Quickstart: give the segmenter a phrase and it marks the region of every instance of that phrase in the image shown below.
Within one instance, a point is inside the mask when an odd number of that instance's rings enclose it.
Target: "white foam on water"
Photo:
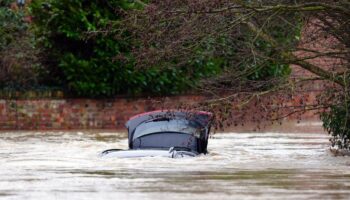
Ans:
[[[209,141],[209,154],[189,159],[175,159],[156,157],[121,159],[116,158],[104,159],[98,156],[103,150],[113,148],[127,149],[126,135],[112,132],[97,133],[78,131],[80,132],[8,132],[0,133],[0,199],[108,199],[177,199],[181,200],[194,199],[332,199],[347,199],[350,195],[350,157],[334,157],[328,151],[328,136],[324,134],[296,133],[241,133],[215,134]]]

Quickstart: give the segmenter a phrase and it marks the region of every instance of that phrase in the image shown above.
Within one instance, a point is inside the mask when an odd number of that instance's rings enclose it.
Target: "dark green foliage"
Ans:
[[[323,126],[332,137],[330,140],[332,145],[332,147],[338,147],[339,149],[343,149],[350,150],[350,113],[349,106],[350,101],[345,102],[345,101],[341,104],[331,106],[329,111],[321,114],[321,118],[323,122]]]
[[[24,32],[27,28],[27,24],[23,22],[22,17],[23,19],[23,13],[21,12],[16,12],[10,9],[10,5],[11,1],[7,0],[0,0],[0,50],[2,50],[6,48],[17,36]]]
[[[256,36],[256,32],[255,34],[250,35],[248,41],[252,41],[252,44],[257,52],[262,52],[259,54],[264,54],[264,58],[252,58],[250,63],[253,63],[252,68],[256,69],[248,78],[252,80],[267,80],[272,78],[276,78],[287,77],[291,73],[291,69],[289,64],[285,63],[285,59],[281,57],[280,52],[276,52],[276,48],[271,43]],[[271,18],[269,22],[262,20],[256,19],[256,23],[260,24],[261,27],[264,27],[265,31],[269,33],[270,37],[274,38],[275,42],[280,46],[278,48],[284,49],[285,48],[292,48],[296,46],[299,42],[301,35],[301,30],[303,23],[300,14],[296,13],[287,13],[285,18],[289,19],[289,23],[286,23],[285,19],[281,18],[272,18],[268,15],[264,17],[261,17],[262,19]]]
[[[285,64],[279,61],[280,59],[275,57],[275,53],[272,49],[269,44],[261,40],[257,40],[254,44],[256,49],[264,53],[269,59],[257,57],[252,57],[250,61],[244,64],[249,66],[248,67],[251,72],[251,73],[248,74],[247,78],[250,80],[267,80],[275,78],[285,78],[289,76],[291,72],[291,69],[289,64]],[[289,39],[288,38],[284,38],[285,42]],[[244,66],[245,69],[248,66]]]
[[[46,51],[46,60],[45,65],[49,66],[50,72],[56,79],[56,84],[63,85],[68,88],[74,93],[81,96],[105,96],[120,93],[122,88],[127,88],[127,82],[120,81],[126,78],[125,75],[127,70],[123,63],[115,59],[118,56],[128,56],[128,49],[130,48],[126,39],[115,39],[109,31],[110,27],[116,27],[120,21],[122,13],[116,9],[127,9],[132,8],[134,4],[126,1],[106,1],[54,0],[36,0],[31,5],[31,10],[34,17],[35,31],[39,43]]]
[[[197,72],[201,71],[204,76],[207,72],[201,70],[207,67],[207,64],[193,69],[190,65],[179,69],[169,69],[165,66],[160,68],[148,67],[145,69],[135,69],[133,56],[131,54],[132,45],[134,40],[122,24],[123,16],[128,10],[135,9],[140,9],[141,5],[128,0],[96,1],[66,0],[35,0],[31,6],[31,10],[34,17],[35,30],[39,44],[45,49],[45,54],[46,60],[45,65],[49,66],[50,72],[57,85],[62,85],[69,89],[74,95],[95,97],[110,96],[118,94],[175,94],[187,89],[194,84],[195,80],[201,77]]]
[[[30,89],[37,86],[41,75],[42,67],[37,63],[36,50],[33,44],[33,35],[28,31],[29,27],[29,23],[25,19],[27,14],[25,8],[21,9],[11,8],[11,4],[15,1],[9,0],[0,0],[0,90],[15,90]]]

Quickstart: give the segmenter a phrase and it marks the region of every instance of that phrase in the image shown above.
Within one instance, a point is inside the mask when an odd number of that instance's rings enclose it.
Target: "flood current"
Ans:
[[[328,135],[322,133],[217,133],[210,138],[208,149],[211,153],[194,158],[176,159],[155,157],[151,158],[134,158],[130,159],[106,158],[98,157],[101,151],[112,148],[127,148],[126,134],[111,132],[75,132],[0,132],[0,199],[34,199],[38,200],[61,199],[157,199],[167,200],[172,199],[186,200],[191,199],[211,200],[230,199],[350,199],[350,157],[333,157],[329,151]]]

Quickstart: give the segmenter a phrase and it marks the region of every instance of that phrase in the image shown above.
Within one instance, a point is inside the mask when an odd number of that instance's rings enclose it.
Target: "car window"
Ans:
[[[146,135],[154,133],[165,132],[177,132],[195,135],[195,136],[199,136],[201,131],[200,127],[194,122],[187,120],[180,120],[173,119],[169,120],[155,121],[150,121],[142,124],[138,126],[135,130],[133,138],[137,138]]]

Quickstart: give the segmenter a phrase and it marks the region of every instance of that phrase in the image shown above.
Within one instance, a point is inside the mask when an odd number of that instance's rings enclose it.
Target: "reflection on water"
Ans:
[[[53,133],[25,132],[8,132],[0,134],[0,199],[7,199],[120,199],[269,199],[348,199],[350,195],[350,157],[332,157],[328,151],[328,135],[319,134],[252,133],[242,134],[216,134],[209,141],[209,148],[210,154],[195,158],[181,159],[159,158],[135,158],[129,159],[107,158],[101,158],[97,155],[105,149],[114,148],[127,148],[126,134],[108,133],[95,133],[79,132],[69,133],[57,132]]]

